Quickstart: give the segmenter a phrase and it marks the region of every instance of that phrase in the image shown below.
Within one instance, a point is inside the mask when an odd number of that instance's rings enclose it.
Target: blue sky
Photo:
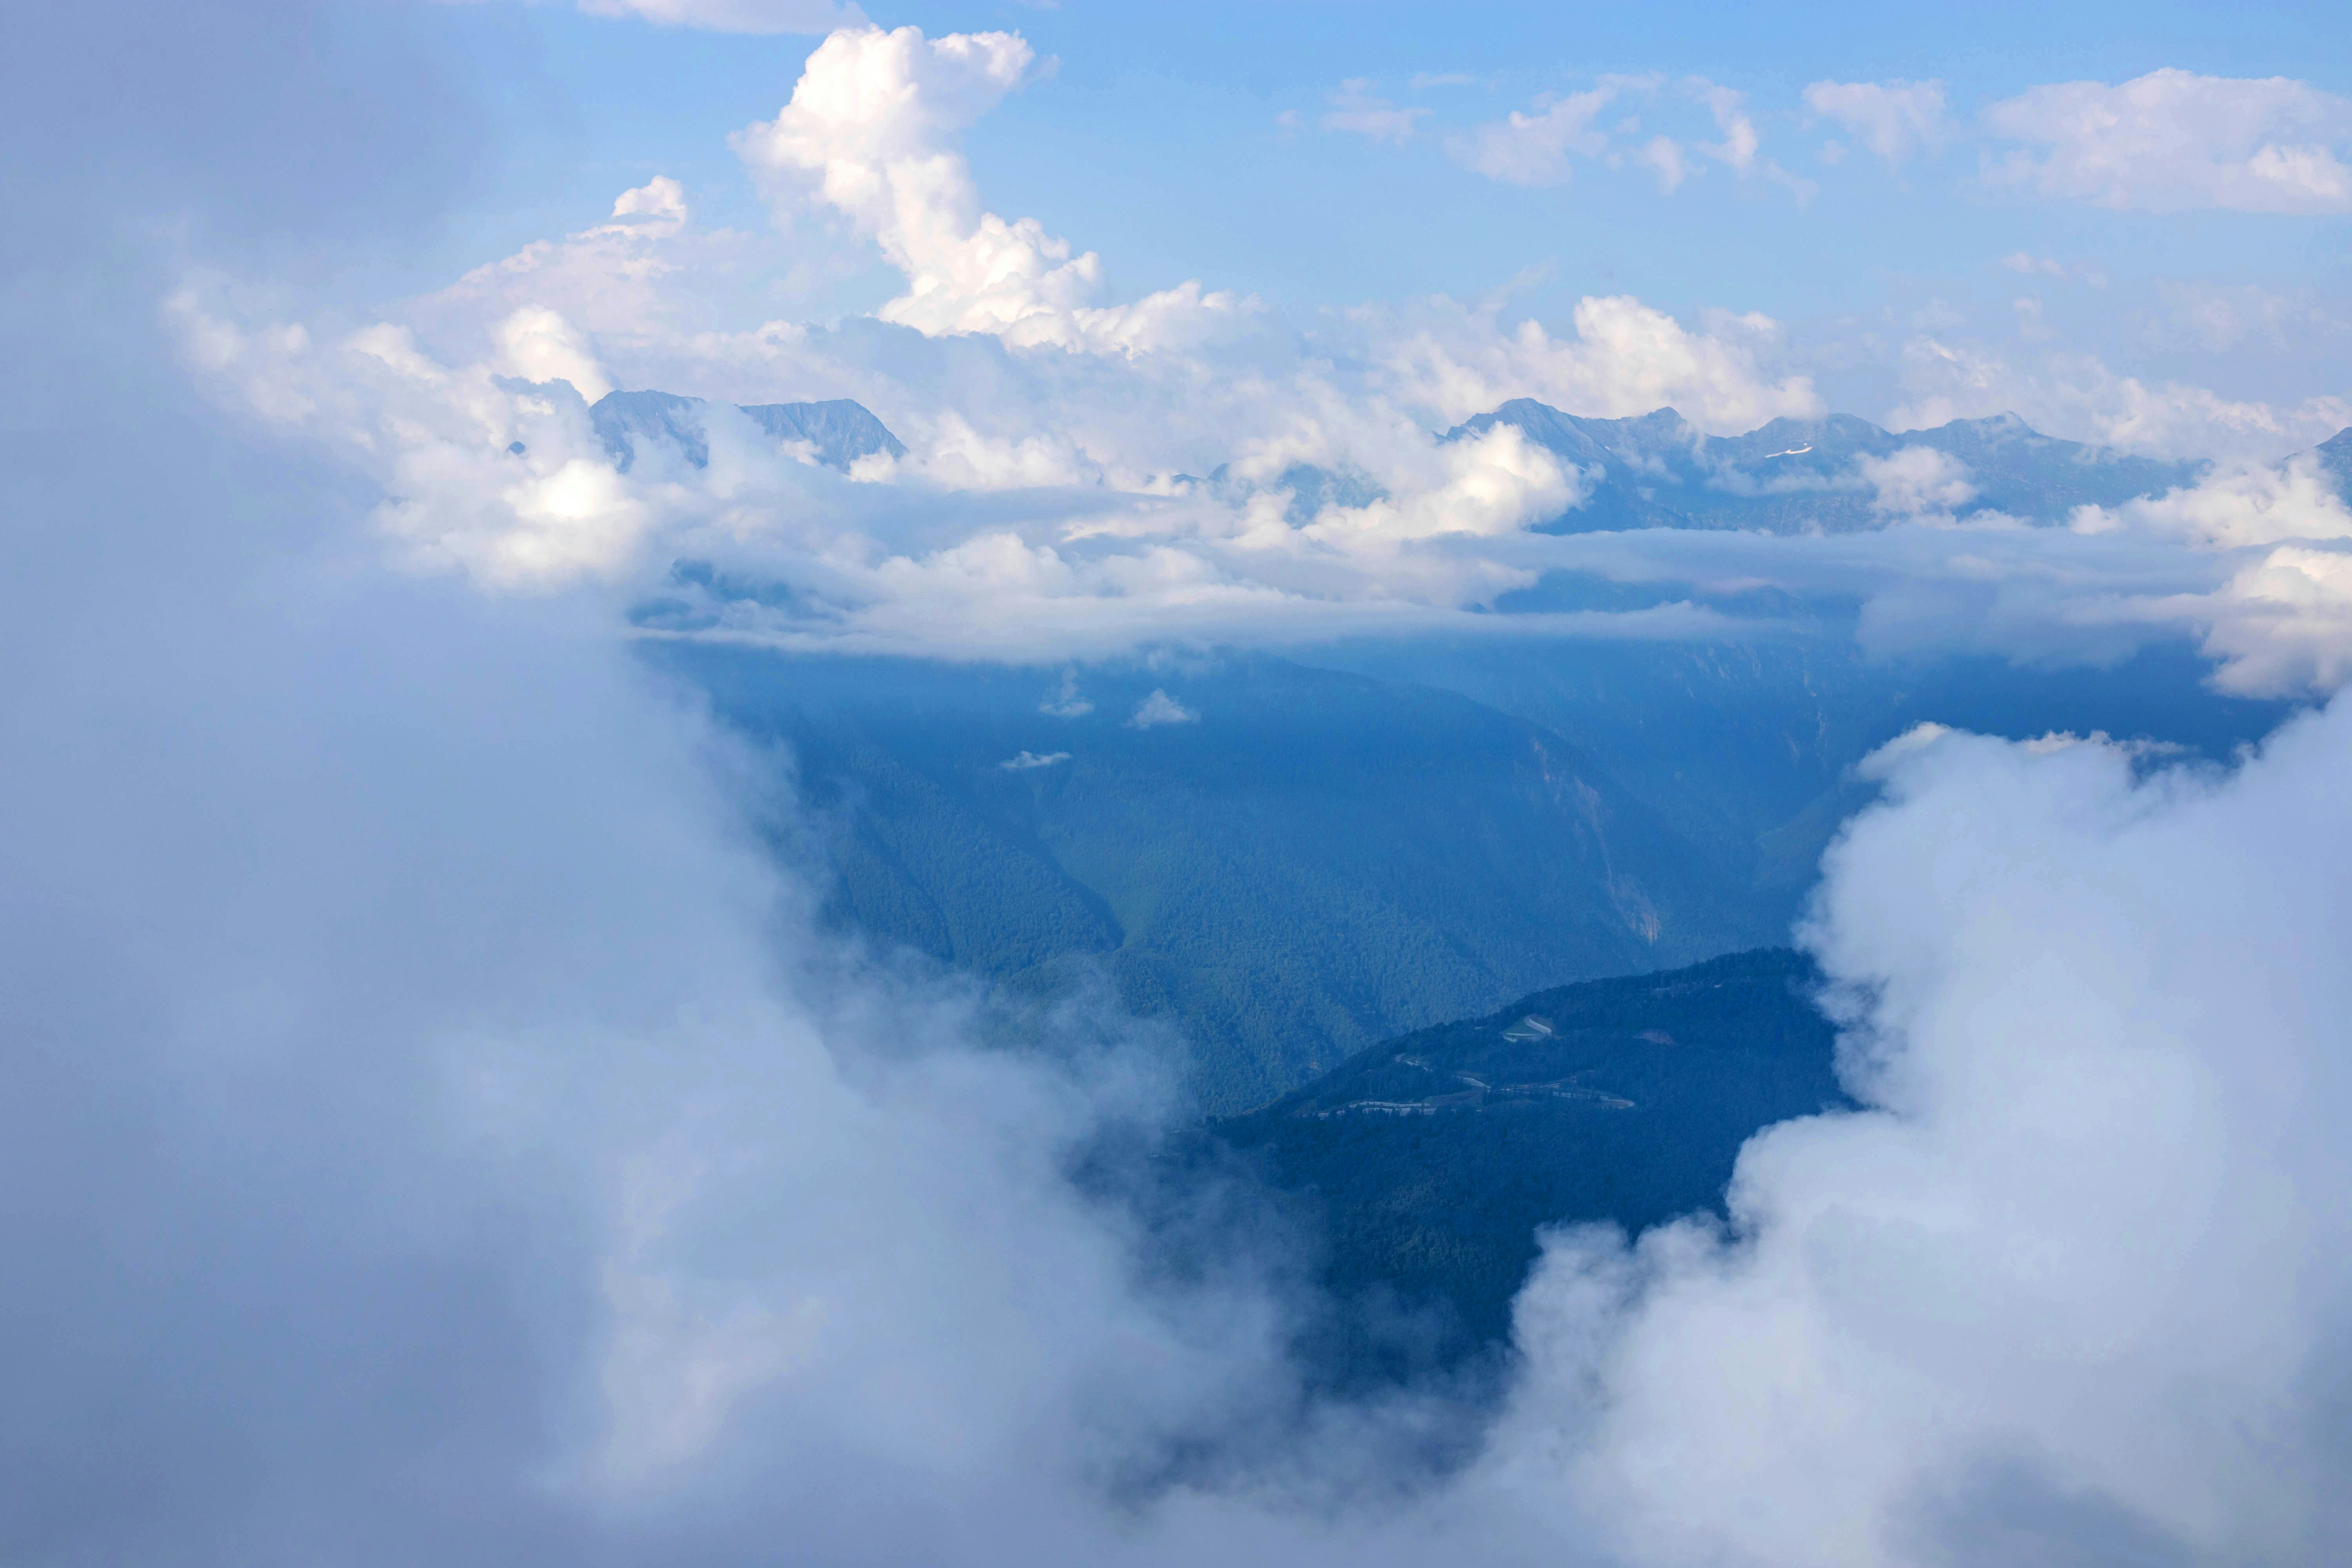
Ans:
[[[975,125],[966,146],[987,201],[1101,253],[1117,291],[1140,293],[1193,277],[1297,310],[1426,293],[1476,294],[1528,273],[1521,308],[1556,315],[1586,293],[1632,291],[1664,310],[1759,310],[1824,340],[1943,304],[1973,319],[2003,319],[2030,293],[2080,346],[2158,375],[2191,375],[2232,397],[2322,393],[2351,341],[2327,331],[2213,346],[2179,328],[2182,290],[2260,289],[2344,317],[2352,296],[2345,216],[2117,212],[1978,184],[1982,148],[1964,138],[1893,171],[1863,155],[1829,168],[1818,151],[1837,131],[1807,113],[1802,90],[1812,81],[1939,80],[1956,123],[2037,84],[2083,79],[2116,83],[2164,67],[2223,77],[2289,76],[2344,94],[2347,26],[2336,6],[2158,6],[1654,7],[1621,13],[1508,5],[1462,9],[1368,5],[1123,7],[915,5],[872,14],[930,32],[1012,27],[1058,66]],[[498,132],[477,194],[437,252],[469,258],[586,221],[622,186],[662,172],[686,182],[702,212],[755,224],[760,215],[726,137],[783,101],[813,38],[724,33],[578,14],[562,5],[474,5],[428,10],[415,21],[485,107]],[[1535,190],[1474,177],[1445,153],[1444,134],[1618,73],[1702,78],[1746,94],[1767,154],[1819,188],[1806,203],[1758,181],[1700,177],[1667,197],[1645,171],[1579,168],[1566,185]],[[1349,80],[1368,97],[1426,114],[1402,147],[1318,127]],[[2107,289],[2005,271],[1998,262],[2021,251],[2108,279]],[[1830,379],[1846,405],[1885,399],[1884,379],[1859,364]],[[1651,126],[1704,120],[1671,92],[1636,110]]]

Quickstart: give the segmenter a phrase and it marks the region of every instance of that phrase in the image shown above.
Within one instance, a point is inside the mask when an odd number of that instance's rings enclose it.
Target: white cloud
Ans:
[[[1957,131],[1947,111],[1944,89],[1939,81],[1838,82],[1824,80],[1812,83],[1804,89],[1803,99],[1812,113],[1837,124],[1892,167],[1920,154],[1942,149]]]
[[[2218,593],[2179,605],[2184,619],[2203,627],[2203,651],[2223,661],[2213,683],[2220,689],[2252,696],[2295,696],[2335,691],[2352,679],[2352,556],[2338,549],[2286,546],[2273,550],[2240,572]]]
[[[1402,499],[1377,500],[1359,508],[1328,506],[1298,536],[1318,542],[1342,540],[1356,547],[1375,541],[1396,542],[1453,535],[1488,537],[1514,533],[1559,514],[1584,497],[1580,474],[1564,469],[1550,453],[1531,444],[1513,426],[1498,426],[1476,437],[1451,444],[1437,454],[1444,476],[1440,483],[1413,490]]]
[[[1394,400],[1421,394],[1400,378],[1390,391],[1333,384],[1319,367],[1281,383],[1207,380],[1201,366],[1180,361],[1174,399],[1148,363],[1047,356],[1044,384],[1008,399],[1000,364],[971,409],[919,406],[894,418],[912,452],[859,466],[853,485],[777,449],[719,403],[702,409],[710,464],[696,469],[652,447],[626,474],[614,470],[573,388],[517,380],[507,342],[581,352],[584,336],[556,312],[494,318],[478,331],[478,359],[436,358],[407,328],[389,323],[322,343],[299,327],[247,330],[209,315],[190,300],[179,314],[191,353],[258,413],[312,432],[386,489],[377,521],[408,560],[520,589],[585,574],[625,579],[656,559],[721,553],[811,584],[836,612],[787,635],[903,651],[959,646],[1055,657],[1133,646],[1155,637],[1273,633],[1440,615],[1530,582],[1528,568],[1492,557],[1510,537],[1573,506],[1585,481],[1507,428],[1456,444],[1433,440],[1427,418]],[[1625,300],[1583,312],[1584,338],[1551,345],[1537,327],[1512,335],[1516,349],[1549,348],[1511,388],[1583,405],[1602,396],[1646,407],[1663,387],[1705,417],[1721,415],[1772,333],[1759,318],[1724,318],[1699,334]],[[1244,494],[1179,484],[1145,455],[1118,451],[1103,464],[1056,421],[1110,415],[1108,439],[1162,439],[1178,420],[1211,418]],[[1349,467],[1384,494],[1293,521],[1273,480],[1298,462]],[[1455,384],[1467,373],[1457,357],[1496,339],[1492,326],[1441,311],[1414,353],[1444,355]],[[824,363],[798,333],[778,340],[794,374]],[[755,604],[728,609],[732,632],[777,635]],[[1041,418],[1042,433],[997,435],[977,427],[982,414],[1002,428]],[[988,492],[1016,498],[993,510],[972,502]],[[1396,342],[1392,327],[1366,322],[1377,341]],[[1074,389],[1061,367],[1093,368]]]
[[[2026,145],[1988,166],[1986,179],[2120,209],[2164,212],[2211,208],[2275,214],[2316,214],[2352,211],[2352,102],[2290,79],[2220,79],[2167,68],[2116,86],[2084,81],[2040,87],[1986,110],[1983,122],[1995,137]]]
[[[1732,1233],[1694,1223],[1649,1233],[1630,1254],[1590,1233],[1555,1237],[1517,1318],[1533,1372],[1490,1462],[1520,1487],[1568,1482],[1602,1531],[1600,1551],[1629,1563],[2331,1562],[2347,1527],[2338,1405],[2352,1307],[2352,1159],[2339,1132],[2352,1081],[2337,1041],[2352,993],[2344,965],[2352,840],[2340,783],[2352,773],[2352,704],[2286,730],[2237,773],[2157,773],[2129,748],[2082,742],[2024,745],[1927,730],[1875,760],[1891,803],[1862,815],[1832,850],[1811,939],[1853,1019],[1847,1076],[1872,1109],[1782,1124],[1748,1144],[1732,1187]]]
[[[1696,143],[1698,152],[1732,169],[1742,180],[1759,174],[1788,189],[1801,207],[1818,192],[1813,182],[1790,174],[1775,160],[1759,155],[1762,140],[1748,110],[1744,94],[1695,76],[1684,82],[1684,91],[1706,107],[1715,122],[1720,141]]]
[[[673,178],[658,176],[615,197],[609,218],[555,238],[535,240],[510,256],[474,268],[439,291],[403,305],[402,324],[416,331],[425,349],[447,356],[472,353],[477,335],[516,311],[552,311],[596,348],[601,363],[621,358],[630,364],[630,385],[656,384],[682,345],[699,336],[718,342],[714,329],[740,319],[743,310],[772,306],[772,289],[793,289],[825,267],[776,237],[698,226],[688,192]],[[772,321],[765,330],[770,348],[798,331]]]
[[[1081,717],[1094,710],[1094,704],[1079,696],[1076,670],[1065,670],[1058,686],[1047,694],[1040,705],[1039,711],[1057,717],[1071,718]]]
[[[1502,183],[1532,186],[1565,184],[1570,179],[1575,157],[1595,158],[1606,152],[1611,142],[1606,132],[1594,128],[1595,118],[1617,98],[1628,82],[1605,79],[1599,87],[1581,92],[1538,100],[1533,112],[1510,111],[1504,120],[1486,123],[1449,140],[1449,152],[1463,166]]]
[[[1706,108],[1718,138],[1712,142],[1655,134],[1629,149],[1613,137],[1638,134],[1640,121],[1629,117],[1608,128],[1599,124],[1601,112],[1624,99],[1654,100],[1668,86],[1662,77],[1612,76],[1582,92],[1538,98],[1531,111],[1517,111],[1447,138],[1448,153],[1463,166],[1503,183],[1530,186],[1558,185],[1571,180],[1577,160],[1599,161],[1612,168],[1632,164],[1653,171],[1665,194],[1674,194],[1695,171],[1684,153],[1685,146],[1745,177],[1759,174],[1789,187],[1802,201],[1813,194],[1811,183],[1790,176],[1773,161],[1759,156],[1760,137],[1742,93],[1695,76],[1675,85],[1675,96]]]
[[[1070,761],[1072,753],[1066,751],[1040,754],[1023,750],[1014,756],[997,764],[1002,771],[1025,771],[1052,766]]]
[[[1162,726],[1197,722],[1201,715],[1168,695],[1164,690],[1156,689],[1139,703],[1127,722],[1129,727],[1141,730]]]
[[[1857,460],[1857,472],[1864,482],[1874,489],[1873,510],[1885,516],[1948,520],[1958,509],[1976,498],[1978,490],[1969,480],[1967,466],[1955,457],[1936,448],[1908,445],[1882,458],[1865,457]]]
[[[1024,39],[1010,33],[950,34],[933,40],[910,27],[836,31],[811,55],[791,100],[773,121],[752,125],[737,135],[736,147],[789,219],[813,199],[843,215],[906,277],[908,290],[877,313],[930,334],[991,332],[1013,344],[1133,353],[1185,343],[1247,315],[1252,302],[1189,283],[1108,310],[1093,304],[1104,283],[1101,263],[1093,252],[1079,254],[1033,219],[1006,220],[984,209],[958,140],[967,127],[1030,77],[1035,55]]]
[[[2312,456],[2301,454],[2280,465],[2238,464],[2223,466],[2191,486],[2127,501],[2114,509],[2088,505],[2074,511],[2069,522],[2078,532],[2099,533],[2127,528],[2214,547],[2235,548],[2296,541],[2352,539],[2352,512]]]
[[[377,326],[249,321],[190,292],[171,311],[191,365],[345,464],[349,485],[287,477],[154,388],[149,343],[54,329],[113,400],[0,473],[11,528],[9,734],[0,952],[15,1049],[0,1053],[9,1318],[0,1444],[38,1487],[35,1553],[78,1562],[569,1560],[804,1561],[1477,1563],[1612,1552],[1634,1563],[2332,1563],[2347,1535],[2343,1400],[2352,1326],[2347,943],[2352,709],[2297,726],[2242,771],[2158,774],[2123,747],[1921,735],[1881,759],[1892,799],[1836,849],[1814,939],[1856,1020],[1848,1061],[1875,1110],[1782,1126],[1746,1151],[1735,1234],[1673,1226],[1626,1256],[1589,1237],[1559,1241],[1523,1303],[1510,1418],[1463,1482],[1406,1489],[1361,1457],[1390,1431],[1426,1439],[1425,1403],[1355,1411],[1307,1400],[1284,1362],[1293,1323],[1232,1244],[1197,1288],[1139,1269],[1129,1226],[1068,1172],[1099,1128],[1150,1130],[1172,1114],[1140,1049],[978,1052],[966,998],[864,970],[814,931],[814,897],[763,861],[776,803],[737,799],[727,745],[645,686],[599,591],[483,603],[455,583],[382,580],[337,501],[356,491],[404,542],[528,584],[709,545],[824,594],[831,624],[926,653],[1129,644],[1141,628],[1477,625],[1439,575],[1641,556],[1697,574],[2068,595],[1994,647],[2097,609],[2197,623],[2250,685],[2342,679],[2347,557],[2315,541],[2230,547],[2272,525],[1966,539],[1904,527],[1854,540],[1529,537],[1502,523],[1549,482],[1508,440],[1439,449],[1394,386],[1298,358],[1026,356],[888,327],[681,335],[599,312],[691,248],[684,206],[648,185],[617,215],[651,233],[585,240]],[[604,463],[574,389],[515,383],[520,363],[636,384],[656,353],[697,372],[937,377],[949,407],[992,442],[1028,424],[1159,457],[1176,422],[1257,458],[1355,459],[1391,489],[1393,515],[1457,521],[1354,553],[1325,536],[1256,547],[1278,495],[1214,505],[1196,486],[1040,497],[847,482],[754,447],[719,414],[709,470]],[[1769,322],[1673,320],[1607,300],[1631,335],[1631,374],[1596,330],[1561,384],[1627,397],[1661,377],[1758,395]],[[1242,1432],[1288,1467],[1153,1479]]]
[[[677,181],[667,176],[656,176],[645,185],[627,190],[615,199],[612,215],[618,225],[642,225],[642,231],[658,237],[669,237],[683,229],[690,216],[683,187]]]
[[[657,25],[745,34],[818,34],[865,22],[864,14],[855,3],[842,4],[835,0],[575,0],[582,13],[603,16],[635,16]]]
[[[1673,195],[1688,177],[1691,172],[1682,146],[1670,137],[1660,135],[1653,138],[1631,155],[1633,162],[1649,168],[1657,175],[1663,194]]]
[[[908,424],[908,437],[915,448],[911,458],[893,468],[917,472],[949,486],[964,489],[1013,489],[1099,482],[1101,471],[1071,439],[1048,431],[1016,437],[984,435],[959,412],[949,410],[919,417]]]
[[[1329,99],[1330,107],[1320,118],[1319,126],[1327,132],[1343,132],[1362,135],[1370,140],[1402,145],[1412,139],[1418,121],[1432,112],[1426,107],[1399,107],[1371,93],[1369,81],[1358,78],[1346,82]]]
[[[9,776],[8,991],[27,1036],[79,1047],[0,1057],[9,1152],[44,1173],[6,1213],[12,1304],[71,1332],[16,1342],[7,1419],[37,1458],[100,1456],[58,1516],[102,1558],[364,1535],[362,1563],[415,1561],[493,1531],[520,1563],[566,1560],[595,1535],[628,1563],[747,1555],[786,1536],[807,1561],[1501,1563],[1619,1548],[1633,1564],[2011,1562],[2113,1543],[2244,1561],[2324,1561],[2343,1438],[2323,1397],[2341,1374],[2348,1296],[2344,966],[2352,710],[2290,736],[2238,777],[2134,780],[2145,761],[2105,748],[1928,738],[1885,761],[1894,800],[1836,852],[1817,946],[1869,1005],[1853,1058],[1880,1111],[1780,1127],[1743,1156],[1738,1241],[1677,1226],[1625,1260],[1590,1238],[1556,1241],[1517,1313],[1524,1355],[1506,1422],[1463,1479],[1404,1489],[1372,1458],[1387,1424],[1423,1436],[1429,1405],[1364,1411],[1305,1402],[1281,1351],[1291,1323],[1234,1235],[1200,1287],[1148,1285],[1119,1215],[1067,1178],[1097,1128],[1150,1129],[1173,1114],[1136,1044],[1051,1062],[978,1050],[965,1000],[845,960],[752,847],[772,824],[707,772],[715,739],[646,688],[608,633],[603,595],[484,607],[454,584],[387,584],[338,564],[284,594],[286,562],[257,559],[255,494],[188,496],[222,469],[163,420],[128,453],[99,429],[74,470],[143,466],[152,490],[98,509],[79,489],[39,520],[51,550],[0,587],[58,670],[10,694],[16,733],[49,763]],[[1283,1463],[1139,1496],[1117,1484],[1178,1453],[1254,1440]],[[1656,539],[1575,549],[1850,550],[1855,542]],[[126,1449],[152,1475],[194,1478],[139,1510],[112,1507]],[[310,487],[273,501],[316,550]]]
[[[495,333],[508,372],[528,382],[566,381],[586,399],[593,402],[612,389],[612,384],[583,333],[556,311],[543,307],[527,307],[515,312],[498,324]]]
[[[1383,347],[1393,388],[1457,421],[1516,396],[1530,396],[1579,414],[1622,417],[1671,405],[1710,432],[1745,431],[1778,416],[1806,416],[1821,412],[1822,403],[1807,376],[1773,377],[1759,357],[1777,342],[1778,326],[1761,314],[1721,315],[1698,332],[1628,296],[1585,298],[1574,309],[1574,338],[1558,338],[1533,320],[1507,331],[1458,308],[1429,307],[1417,317],[1400,321]]]
[[[2165,458],[2269,459],[2323,440],[2352,422],[2352,401],[2323,395],[2289,406],[2227,397],[2207,387],[2174,381],[2153,383],[2115,372],[2095,355],[2058,354],[2021,366],[1997,351],[1925,335],[1904,344],[1900,361],[1904,399],[1886,417],[1895,428],[1927,428],[1958,417],[1983,417],[2012,411],[2044,433]]]
[[[1700,144],[1700,151],[1744,175],[1756,168],[1760,139],[1750,115],[1746,110],[1744,94],[1700,79],[1693,79],[1688,87],[1693,95],[1708,109],[1721,139],[1718,142]]]

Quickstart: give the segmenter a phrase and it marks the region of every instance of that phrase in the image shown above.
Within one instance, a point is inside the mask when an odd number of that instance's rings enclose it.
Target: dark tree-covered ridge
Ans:
[[[1435,1353],[1447,1360],[1507,1334],[1510,1302],[1538,1251],[1537,1232],[1545,1226],[1604,1221],[1633,1232],[1696,1211],[1719,1210],[1740,1146],[1763,1126],[1850,1106],[1834,1073],[1835,1030],[1811,1000],[1820,980],[1807,957],[1782,948],[1734,953],[1670,972],[1591,982],[1538,992],[1491,1015],[1422,1029],[1362,1051],[1326,1075],[1253,1112],[1215,1123],[1214,1134],[1270,1184],[1292,1195],[1324,1245],[1322,1280],[1342,1305],[1375,1301],[1437,1326]],[[1345,1312],[1326,1356],[1358,1363],[1379,1352]]]

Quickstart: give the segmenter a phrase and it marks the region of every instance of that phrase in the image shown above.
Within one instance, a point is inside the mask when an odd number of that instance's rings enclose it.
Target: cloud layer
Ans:
[[[738,324],[694,289],[758,242],[695,230],[684,192],[658,179],[623,195],[608,222],[487,268],[379,322],[242,312],[190,280],[157,312],[163,224],[68,223],[78,190],[40,207],[53,252],[0,292],[47,402],[0,435],[0,707],[16,763],[0,776],[0,1547],[10,1560],[520,1563],[1517,1563],[1596,1553],[1633,1565],[2340,1561],[2352,1319],[2345,1053],[2352,708],[2308,716],[2234,771],[2177,770],[2105,742],[1916,733],[1874,763],[1889,794],[1834,848],[1810,942],[1839,984],[1861,1114],[1787,1124],[1747,1150],[1731,1230],[1557,1237],[1518,1310],[1521,1365],[1505,1416],[1464,1473],[1437,1477],[1407,1458],[1463,1415],[1426,1391],[1364,1407],[1310,1399],[1279,1354],[1290,1302],[1280,1233],[1208,1198],[1197,1270],[1144,1269],[1134,1217],[1067,1166],[1106,1128],[1145,1142],[1172,1116],[1160,1038],[1104,1009],[1073,1005],[1018,1052],[971,994],[820,939],[789,862],[794,821],[726,741],[628,657],[614,615],[683,550],[730,551],[794,587],[806,622],[723,630],[944,650],[1118,647],[1172,629],[1493,623],[1458,610],[1552,565],[1738,592],[1775,580],[1863,600],[1863,633],[2032,650],[2160,622],[2200,629],[2247,679],[2336,679],[2347,514],[2309,468],[2247,468],[2048,531],[1937,526],[1969,476],[1912,458],[1873,476],[1885,509],[1924,521],[1848,539],[1528,533],[1580,479],[1508,437],[1439,446],[1425,419],[1461,374],[1549,374],[1607,407],[1664,384],[1726,418],[1814,406],[1752,319],[1686,324],[1631,300],[1596,300],[1569,340],[1444,303],[1182,355],[1100,337],[1020,265],[1010,297],[1052,331],[1025,344],[953,323]],[[704,468],[656,441],[623,473],[588,426],[583,393],[693,371],[714,397],[856,391],[921,443],[905,471],[833,475],[716,413]],[[271,179],[248,220],[272,228],[302,201],[272,138],[191,111],[219,82],[166,71],[137,106],[178,140],[144,174]],[[928,161],[949,264],[990,234],[936,125],[901,152],[849,94],[844,154],[793,168],[876,174],[877,244]],[[340,79],[289,98],[267,49],[218,62],[269,126],[383,102],[421,125],[329,122],[321,145],[423,147],[433,103]],[[1002,91],[1015,48],[866,35],[835,55],[891,90]],[[124,133],[95,77],[56,100],[84,138]],[[1361,472],[1292,518],[1308,461]],[[232,431],[188,397],[182,369],[252,419]]]
[[[94,469],[106,428],[16,470],[7,642],[9,725],[46,763],[11,775],[0,908],[11,996],[5,1074],[10,1401],[0,1442],[26,1487],[0,1525],[20,1555],[663,1562],[740,1556],[787,1533],[803,1561],[1514,1563],[1588,1549],[1638,1565],[2330,1559],[2343,1546],[2341,1407],[2352,1310],[2341,966],[2352,710],[2303,720],[2236,773],[2174,771],[2099,741],[2001,742],[1922,731],[1874,762],[1889,795],[1836,847],[1809,941],[1842,989],[1852,1083],[1872,1110],[1776,1128],[1742,1155],[1733,1229],[1558,1237],[1517,1308],[1524,1370],[1474,1465],[1445,1480],[1403,1458],[1443,1407],[1306,1401],[1278,1352],[1287,1310],[1277,1236],[1223,1216],[1207,1276],[1139,1275],[1132,1221],[1068,1179],[1064,1155],[1104,1125],[1146,1135],[1171,1111],[1151,1036],[1085,1006],[1049,1022],[1047,1055],[990,1051],[987,1010],[936,978],[871,969],[811,933],[807,898],[761,846],[792,837],[719,740],[631,668],[595,596],[520,601],[350,570],[331,536],[368,514],[321,508],[287,475],[155,410],[137,455]],[[105,564],[110,614],[93,618],[73,589]]]
[[[1921,731],[1875,760],[1890,800],[1857,819],[1833,851],[1810,941],[1846,997],[1848,1076],[1874,1109],[1771,1129],[1742,1153],[1728,1237],[1692,1225],[1651,1233],[1629,1254],[1605,1236],[1561,1235],[1518,1306],[1522,1342],[1533,1358],[1520,1440],[1569,1433],[1566,1474],[1637,1563],[2325,1562],[2343,1549],[2352,1520],[2329,1479],[2347,1460],[2341,1423],[2352,1300],[2345,1152],[2329,1126],[2352,1081],[2332,1036],[2343,984],[2331,951],[2352,835],[2331,783],[2352,759],[2352,710],[2288,728],[2234,776],[2143,772],[2129,750],[2065,736],[2030,745]],[[1597,1391],[1598,1415],[1567,1389]]]

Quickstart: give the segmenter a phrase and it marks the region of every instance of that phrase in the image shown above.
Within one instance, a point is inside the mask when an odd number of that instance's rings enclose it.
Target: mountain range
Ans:
[[[1903,512],[1891,507],[1882,481],[1923,480],[1924,499],[1959,518],[1993,511],[2036,522],[2059,522],[2077,505],[2108,505],[2192,482],[2203,465],[2157,460],[2040,435],[2012,413],[1896,434],[1853,416],[1774,420],[1740,437],[1708,437],[1668,407],[1635,418],[1599,419],[1569,415],[1531,399],[1516,399],[1452,429],[1448,440],[1508,426],[1586,474],[1589,498],[1543,526],[1545,532],[1590,531],[1656,527],[1841,532],[1882,526]],[[1902,465],[1909,451],[1934,457]]]
[[[693,468],[709,466],[709,419],[727,410],[748,417],[752,426],[780,445],[805,445],[817,462],[846,471],[856,460],[879,453],[903,458],[908,448],[869,411],[852,399],[730,406],[658,391],[611,391],[590,407],[591,424],[617,468],[625,473],[636,463],[639,440],[667,442]]]
[[[1875,528],[1922,509],[1963,519],[1996,513],[2036,523],[2060,523],[2079,505],[2108,506],[2196,481],[2205,465],[2154,459],[2042,435],[2012,413],[1895,434],[1854,416],[1776,419],[1739,437],[1710,437],[1669,407],[1630,418],[1588,418],[1521,397],[1452,427],[1442,438],[1452,442],[1507,426],[1580,474],[1585,495],[1538,531],[1573,532],[1658,527],[1839,532]],[[729,405],[658,391],[612,391],[590,407],[592,425],[616,468],[626,472],[638,460],[640,442],[662,442],[694,468],[709,465],[709,420],[736,413],[777,444],[802,447],[817,461],[843,471],[871,455],[905,456],[906,447],[873,413],[853,400]],[[1174,476],[1232,498],[1260,489],[1287,492],[1291,521],[1304,523],[1327,505],[1362,506],[1387,492],[1357,468],[1295,464],[1265,484],[1240,482],[1222,465],[1202,479]],[[2340,493],[2352,497],[2352,428],[2313,450]]]

